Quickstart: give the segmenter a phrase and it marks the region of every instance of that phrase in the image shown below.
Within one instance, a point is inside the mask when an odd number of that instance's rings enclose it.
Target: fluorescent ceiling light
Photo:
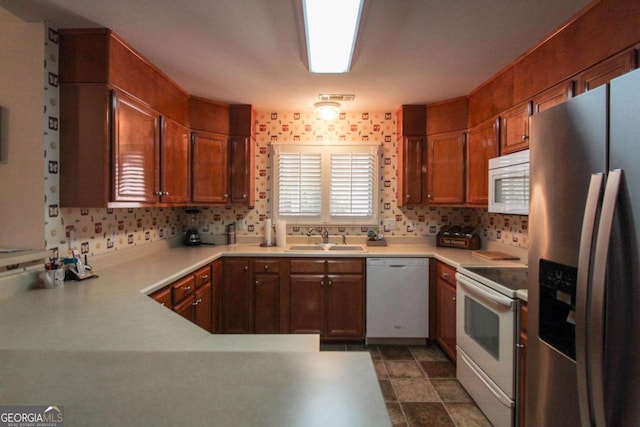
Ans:
[[[349,71],[361,13],[363,0],[302,0],[303,6],[309,66],[310,71],[316,73],[344,73]]]

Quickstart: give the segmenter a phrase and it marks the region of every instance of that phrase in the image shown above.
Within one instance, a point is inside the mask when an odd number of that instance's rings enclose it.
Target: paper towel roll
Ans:
[[[276,240],[277,246],[281,247],[285,247],[286,245],[286,238],[287,234],[286,227],[286,221],[284,220],[278,220],[276,223]]]
[[[272,244],[272,221],[269,217],[264,220],[264,243],[269,246]]]

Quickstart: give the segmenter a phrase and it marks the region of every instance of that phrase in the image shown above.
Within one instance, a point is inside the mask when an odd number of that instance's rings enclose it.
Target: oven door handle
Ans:
[[[502,306],[510,310],[514,310],[514,300],[505,296],[498,295],[481,288],[468,279],[464,276],[459,273],[456,273],[456,281],[460,284],[471,293],[476,295],[489,301],[500,306]]]

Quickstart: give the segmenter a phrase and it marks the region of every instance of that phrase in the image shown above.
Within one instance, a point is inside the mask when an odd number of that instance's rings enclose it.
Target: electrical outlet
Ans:
[[[241,219],[241,220],[236,221],[236,227],[237,231],[246,231],[246,221],[245,219]]]
[[[386,218],[384,222],[384,226],[385,230],[392,231],[396,229],[396,220],[393,218]]]

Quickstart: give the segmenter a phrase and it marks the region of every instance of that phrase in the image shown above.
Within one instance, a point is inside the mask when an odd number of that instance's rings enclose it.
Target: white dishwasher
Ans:
[[[429,334],[429,258],[367,258],[366,335],[367,340],[377,338],[427,338]]]

